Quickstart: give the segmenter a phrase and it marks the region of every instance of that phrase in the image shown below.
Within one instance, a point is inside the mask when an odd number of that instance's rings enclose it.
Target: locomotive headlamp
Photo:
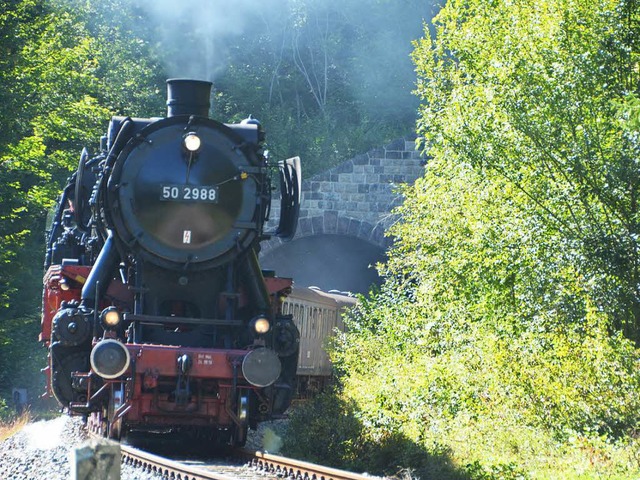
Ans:
[[[63,276],[59,281],[59,285],[62,291],[67,291],[70,289],[70,285],[69,284]]]
[[[260,315],[252,319],[251,323],[251,327],[253,331],[257,334],[264,334],[269,331],[271,326],[269,320],[265,317]]]
[[[273,384],[279,377],[282,370],[282,366],[279,357],[273,350],[265,348],[259,348],[249,352],[243,360],[242,367],[242,373],[245,379],[252,385],[263,388]]]
[[[112,306],[108,307],[101,312],[100,319],[102,324],[105,329],[113,329],[121,322],[122,318],[119,312],[116,307]]]
[[[93,370],[100,376],[107,379],[114,379],[124,374],[131,364],[130,355],[126,347],[119,341],[111,339],[102,340],[95,345],[92,350],[90,356],[90,363]]]
[[[185,135],[183,140],[184,146],[189,152],[195,153],[200,149],[201,145],[201,139],[194,132],[190,132]]]

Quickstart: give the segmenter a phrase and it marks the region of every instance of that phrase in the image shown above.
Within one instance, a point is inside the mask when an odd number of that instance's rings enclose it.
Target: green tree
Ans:
[[[369,439],[399,434],[430,452],[445,451],[474,478],[521,478],[528,475],[563,477],[589,458],[591,475],[615,471],[621,476],[637,474],[635,429],[640,421],[637,392],[640,385],[638,342],[638,220],[637,205],[639,134],[637,121],[639,16],[637,2],[612,0],[592,2],[546,0],[534,2],[449,1],[434,21],[436,33],[416,43],[417,91],[422,100],[418,131],[430,160],[423,179],[404,189],[405,201],[398,210],[399,220],[389,232],[397,239],[384,266],[385,284],[352,314],[346,331],[337,341],[332,356],[341,374],[342,396],[355,403]]]
[[[237,121],[251,113],[267,127],[269,148],[277,159],[291,154],[303,157],[306,174],[316,173],[369,149],[410,132],[415,119],[416,100],[410,94],[414,79],[408,60],[412,40],[420,34],[421,20],[432,15],[429,4],[409,0],[401,2],[379,1],[364,5],[358,1],[337,2],[332,0],[320,2],[295,1],[275,2],[261,15],[259,27],[228,48],[226,60],[229,66],[215,79],[218,115],[230,115]]]
[[[505,179],[529,198],[526,208],[549,230],[556,232],[575,256],[572,262],[577,273],[584,277],[596,305],[612,316],[614,329],[622,329],[627,337],[640,342],[640,309],[638,257],[638,160],[640,152],[637,127],[622,112],[621,105],[632,106],[639,89],[638,59],[640,36],[639,8],[636,0],[580,3],[539,2],[536,6],[499,3],[490,8],[482,2],[451,2],[439,17],[438,37],[434,40],[425,39],[417,45],[415,56],[419,77],[418,91],[423,101],[418,131],[425,139],[425,148],[435,156],[452,156]]]

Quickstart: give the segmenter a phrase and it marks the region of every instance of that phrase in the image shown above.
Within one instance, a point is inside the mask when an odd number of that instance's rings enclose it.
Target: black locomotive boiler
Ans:
[[[294,392],[300,335],[290,315],[282,315],[282,302],[291,289],[292,281],[262,272],[258,262],[259,243],[273,234],[286,239],[294,236],[300,201],[300,167],[298,157],[270,165],[263,149],[265,132],[252,117],[238,124],[224,124],[209,118],[210,82],[176,79],[168,81],[167,118],[113,117],[98,154],[92,157],[84,150],[78,168],[61,194],[48,239],[45,267],[41,340],[49,350],[48,376],[50,393],[72,414],[84,416],[92,429],[115,439],[128,431],[189,431],[220,443],[243,444],[247,428],[285,412]],[[276,232],[263,231],[270,210],[272,171],[281,189],[281,218]]]

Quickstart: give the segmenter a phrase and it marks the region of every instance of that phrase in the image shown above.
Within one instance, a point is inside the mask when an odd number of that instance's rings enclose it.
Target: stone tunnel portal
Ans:
[[[296,237],[290,242],[283,242],[278,238],[272,238],[262,244],[261,264],[263,268],[274,270],[278,276],[292,277],[298,287],[316,286],[326,291],[335,290],[368,293],[371,283],[381,283],[376,270],[370,267],[385,259],[385,252],[392,240],[384,236],[385,232],[394,219],[393,208],[401,203],[402,195],[396,190],[400,184],[411,184],[424,173],[425,160],[417,150],[414,140],[398,139],[383,147],[374,149],[303,181],[301,194],[302,200]],[[279,217],[279,198],[273,202],[271,215],[272,221],[266,231],[276,231],[276,221]]]

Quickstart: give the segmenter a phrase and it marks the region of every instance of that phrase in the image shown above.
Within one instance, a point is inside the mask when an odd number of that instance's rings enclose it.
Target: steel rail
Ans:
[[[235,452],[250,464],[250,466],[264,472],[272,473],[279,477],[304,480],[372,480],[371,476],[351,472],[323,466],[307,462],[274,455],[259,451],[254,451],[243,449],[239,449]]]
[[[189,466],[177,461],[172,460],[156,455],[125,445],[121,445],[121,454],[122,462],[145,471],[156,473],[164,477],[179,480],[237,480],[237,477],[228,476],[218,473],[210,472],[198,467]]]
[[[284,478],[302,480],[372,480],[371,476],[346,471],[270,454],[263,452],[244,449],[236,449],[231,452],[232,456],[241,459],[249,467],[264,475],[273,476],[273,478]],[[121,445],[122,461],[128,465],[161,475],[165,478],[180,480],[236,480],[240,477],[207,470],[206,465],[192,466],[153,454],[125,445]],[[247,478],[245,473],[241,478]]]

